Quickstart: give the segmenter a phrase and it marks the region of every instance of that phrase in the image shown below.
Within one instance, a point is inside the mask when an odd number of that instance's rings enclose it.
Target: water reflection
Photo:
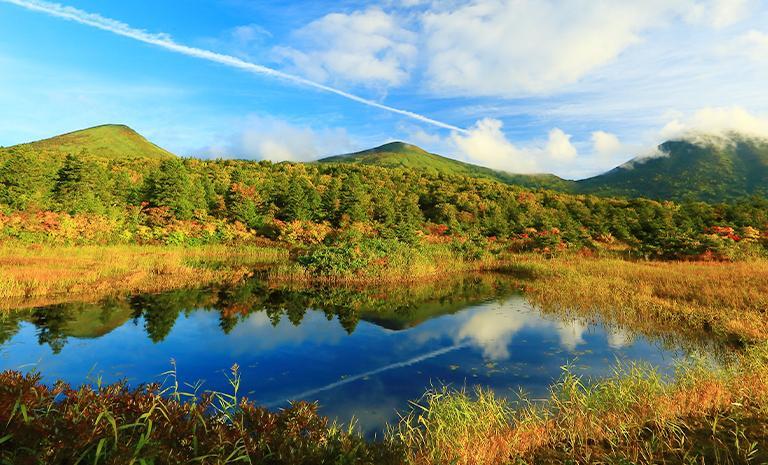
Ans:
[[[237,362],[242,368],[242,386],[253,400],[278,408],[289,399],[319,400],[323,412],[346,421],[354,415],[366,431],[375,431],[395,416],[395,408],[403,408],[432,384],[482,384],[506,396],[522,387],[534,395],[543,395],[564,364],[575,359],[585,374],[607,374],[616,358],[649,361],[665,370],[679,353],[660,346],[636,334],[598,322],[541,313],[516,292],[509,280],[498,275],[464,276],[442,286],[426,286],[383,291],[330,288],[312,289],[273,287],[257,280],[238,287],[183,291],[110,300],[97,304],[59,305],[7,314],[0,325],[0,369],[38,368],[49,382],[59,378],[78,385],[95,372],[107,382],[125,378],[134,384],[157,381],[157,375],[169,369],[169,359],[176,360],[182,381],[204,380],[207,389],[227,389],[221,371]]]

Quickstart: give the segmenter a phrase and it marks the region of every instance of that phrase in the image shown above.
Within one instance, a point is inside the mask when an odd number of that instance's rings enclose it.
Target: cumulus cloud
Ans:
[[[323,129],[317,130],[305,126],[295,125],[281,119],[262,117],[251,117],[227,138],[208,146],[202,152],[207,155],[215,157],[240,158],[279,161],[311,161],[323,156],[349,150],[353,146],[345,130],[341,129]]]
[[[509,141],[502,130],[503,124],[499,119],[486,118],[479,121],[464,134],[453,133],[451,140],[457,152],[469,161],[500,170],[516,173],[540,173],[544,164],[551,163],[558,164],[574,162],[578,155],[577,148],[571,143],[571,135],[556,127],[549,131],[547,140],[541,143],[534,143],[524,146],[518,146]]]
[[[555,128],[549,131],[548,138],[544,153],[555,160],[565,161],[574,159],[578,154],[576,147],[570,141],[571,137],[559,128]]]
[[[498,119],[486,118],[479,121],[469,130],[468,134],[452,134],[452,140],[460,152],[476,162],[492,168],[523,173],[535,172],[538,166],[537,162],[531,154],[519,149],[507,139],[502,131],[503,123]]]
[[[280,47],[275,50],[279,56],[288,60],[310,78],[322,81],[349,82],[366,86],[396,86],[405,83],[409,77],[409,71],[417,56],[417,49],[414,44],[415,34],[403,28],[397,18],[377,8],[370,9],[349,14],[335,13],[329,14],[307,25],[294,34],[303,48]]]
[[[297,32],[298,44],[278,49],[280,54],[313,79],[346,81],[366,85],[402,86],[413,74],[423,78],[422,86],[442,95],[515,97],[557,91],[577,82],[592,72],[613,62],[629,48],[648,39],[653,31],[680,23],[696,24],[720,28],[734,24],[748,16],[753,0],[540,0],[459,0],[448,2],[421,0],[392,0],[383,4],[383,8],[371,8],[350,13],[333,13],[314,21]],[[417,74],[413,72],[416,61],[420,64]]]
[[[642,42],[649,31],[668,24],[676,18],[721,27],[732,24],[743,18],[749,10],[747,0],[650,0],[642,1],[592,0],[538,1],[512,0],[477,0],[461,3],[458,7],[427,11],[422,18],[424,39],[429,62],[427,72],[430,88],[441,93],[465,95],[516,96],[551,92],[578,81],[592,71],[611,62],[632,45]]]
[[[737,133],[752,137],[768,138],[768,117],[754,114],[739,106],[730,107],[708,107],[700,109],[689,117],[679,116],[666,123],[660,132],[661,139],[672,139],[684,137],[689,138],[704,135],[708,136],[725,137],[732,133]]]
[[[544,318],[536,311],[522,297],[514,297],[500,304],[495,304],[481,307],[472,314],[458,329],[450,328],[455,344],[463,344],[468,342],[473,346],[482,350],[484,357],[496,361],[506,360],[510,358],[509,346],[515,336],[524,328],[541,330],[547,332],[553,332],[558,335],[561,346],[567,350],[573,351],[580,345],[585,343],[584,335],[590,327],[585,322],[574,320],[550,320]]]
[[[591,136],[591,140],[593,147],[593,152],[598,155],[604,157],[612,157],[621,153],[623,148],[622,144],[616,135],[602,130],[592,132]]]

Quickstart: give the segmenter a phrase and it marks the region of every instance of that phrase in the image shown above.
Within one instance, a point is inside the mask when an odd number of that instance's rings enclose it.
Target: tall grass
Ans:
[[[666,378],[650,367],[632,364],[617,368],[613,376],[595,380],[583,379],[566,366],[560,379],[552,386],[549,399],[536,403],[522,395],[513,402],[497,397],[490,392],[479,389],[472,393],[444,388],[431,391],[405,415],[388,433],[390,442],[405,445],[408,463],[419,464],[590,463],[704,463],[708,464],[763,463],[768,459],[768,432],[765,428],[768,417],[768,345],[761,345],[750,349],[735,362],[724,367],[715,367],[702,360],[695,360],[680,366],[674,378]]]
[[[400,449],[385,448],[381,443],[366,443],[354,427],[344,428],[317,415],[317,405],[299,401],[278,412],[270,412],[239,396],[240,377],[236,364],[228,376],[231,392],[202,392],[201,385],[179,386],[174,370],[167,372],[166,384],[145,386],[130,391],[123,383],[103,385],[97,380],[95,388],[88,385],[75,389],[60,382],[51,387],[41,384],[39,374],[23,375],[17,372],[0,372],[0,463],[61,465],[94,464],[224,464],[235,463],[258,464],[377,464],[400,463]]]
[[[212,283],[237,280],[249,274],[255,266],[281,262],[287,260],[287,252],[280,248],[208,246],[193,248],[158,246],[93,246],[71,247],[23,246],[3,246],[0,250],[0,309],[31,304],[40,305],[55,302],[60,299],[70,300],[74,297],[92,299],[101,298],[112,294],[132,292],[153,292],[188,287],[197,287]]]
[[[764,311],[768,306],[768,260],[754,260],[730,263],[628,261],[609,258],[564,257],[547,260],[534,255],[518,255],[503,263],[500,268],[514,276],[518,276],[529,300],[546,312],[574,312],[589,316],[595,315],[635,329],[644,329],[651,332],[674,328],[687,332],[715,333],[719,337],[748,343],[768,340],[768,320]]]

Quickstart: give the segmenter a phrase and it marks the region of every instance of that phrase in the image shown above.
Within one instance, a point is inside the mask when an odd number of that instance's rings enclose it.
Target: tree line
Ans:
[[[0,208],[6,216],[21,212],[55,212],[68,215],[112,218],[125,227],[167,228],[185,223],[238,225],[258,236],[278,238],[291,226],[301,225],[296,241],[322,242],[343,236],[344,231],[355,230],[368,237],[379,237],[414,243],[425,237],[476,238],[487,240],[524,240],[533,248],[591,247],[597,244],[623,244],[645,255],[664,256],[720,250],[740,242],[754,243],[756,249],[765,248],[768,225],[768,199],[755,197],[729,203],[713,204],[691,201],[681,203],[567,194],[544,190],[531,190],[490,180],[404,169],[338,164],[273,163],[262,161],[181,159],[155,160],[106,160],[84,153],[68,155],[62,159],[43,158],[30,151],[12,150],[0,159]]]

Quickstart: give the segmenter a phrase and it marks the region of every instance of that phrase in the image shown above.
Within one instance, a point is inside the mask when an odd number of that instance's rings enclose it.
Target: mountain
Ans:
[[[732,135],[728,137],[699,137],[694,139],[668,141],[660,145],[658,156],[634,159],[601,175],[577,182],[577,192],[611,196],[640,197],[675,200],[692,199],[716,202],[755,195],[768,196],[768,141],[744,136]]]
[[[85,154],[93,157],[113,160],[118,159],[133,159],[137,158],[162,159],[173,158],[175,155],[150,142],[128,126],[110,124],[76,131],[42,140],[18,145],[4,149],[8,152],[15,150],[26,151],[41,155],[48,155],[56,158],[63,157],[70,153],[78,155]]]
[[[391,168],[404,168],[421,170],[435,174],[444,174],[468,176],[499,181],[531,188],[542,188],[564,190],[570,190],[574,182],[563,179],[551,174],[536,174],[530,175],[509,173],[463,162],[425,151],[417,146],[401,142],[393,142],[375,148],[358,152],[328,157],[318,161],[322,163],[345,163],[369,165]]]
[[[731,133],[728,137],[712,136],[699,136],[686,139],[667,141],[659,146],[657,156],[636,158],[601,175],[577,181],[569,181],[550,174],[515,174],[462,162],[424,151],[419,147],[401,142],[395,142],[364,151],[325,158],[320,163],[348,163],[417,169],[433,173],[443,173],[489,179],[530,188],[540,188],[567,192],[622,197],[643,197],[664,200],[681,200],[690,199],[717,202],[756,195],[768,197],[768,141]]]

